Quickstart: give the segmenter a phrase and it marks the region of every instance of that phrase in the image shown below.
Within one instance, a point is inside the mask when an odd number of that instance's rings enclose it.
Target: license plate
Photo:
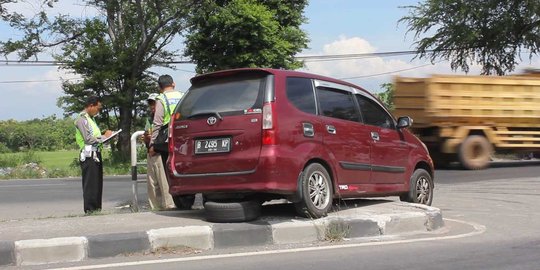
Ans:
[[[213,139],[207,139],[195,140],[195,154],[217,153],[230,152],[230,138],[215,138]]]

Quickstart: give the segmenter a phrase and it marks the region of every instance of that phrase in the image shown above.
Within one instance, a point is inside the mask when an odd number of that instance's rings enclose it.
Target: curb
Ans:
[[[273,244],[311,243],[341,238],[353,238],[370,237],[403,233],[428,232],[444,227],[444,223],[440,209],[421,205],[412,205],[425,213],[413,212],[405,212],[400,214],[360,216],[331,216],[315,220],[263,221],[258,221],[247,223],[234,223],[216,224],[201,226],[190,226],[163,228],[140,232],[104,234],[82,237],[71,237],[24,240],[11,242],[7,241],[0,241],[0,266],[14,265],[19,266],[82,261],[92,258],[100,258],[132,253],[154,251],[164,248],[185,247],[203,250],[221,249],[233,247],[259,246]]]

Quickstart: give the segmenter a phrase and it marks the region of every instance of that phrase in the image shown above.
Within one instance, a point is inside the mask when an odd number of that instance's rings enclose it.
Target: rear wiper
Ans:
[[[217,116],[218,119],[223,120],[223,118],[219,112],[215,111],[209,111],[205,112],[199,112],[191,115],[186,118],[189,119],[200,116],[207,115],[213,115]]]

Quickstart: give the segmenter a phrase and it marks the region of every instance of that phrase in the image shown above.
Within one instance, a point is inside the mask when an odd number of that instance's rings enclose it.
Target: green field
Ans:
[[[0,158],[5,164],[0,163],[0,167],[15,167],[12,165],[20,165],[24,163],[36,162],[43,167],[51,169],[55,169],[68,168],[72,163],[78,154],[78,150],[64,150],[60,151],[49,152],[45,151],[36,151],[32,154],[24,153],[26,152],[0,154]]]
[[[80,176],[80,168],[77,161],[79,150],[62,150],[60,151],[44,151],[9,153],[4,153],[0,154],[0,168],[10,168],[9,173],[0,173],[0,179],[35,178],[50,178],[76,176]],[[130,173],[130,164],[114,162],[111,158],[110,151],[105,149],[103,153],[104,171],[104,175],[126,175]],[[37,167],[28,168],[28,163],[38,163]],[[147,168],[139,168],[139,173],[144,173]]]

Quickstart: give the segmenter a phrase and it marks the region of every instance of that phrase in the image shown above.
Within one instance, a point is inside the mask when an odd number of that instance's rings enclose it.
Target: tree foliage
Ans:
[[[106,108],[97,122],[106,123],[108,128],[114,129],[121,128],[126,131],[119,136],[119,148],[127,158],[129,151],[130,131],[138,113],[142,111],[142,101],[150,91],[156,92],[155,75],[148,70],[155,66],[169,66],[163,63],[171,60],[179,54],[166,48],[178,34],[185,30],[185,21],[192,1],[163,0],[157,1],[136,0],[132,1],[112,0],[86,0],[85,5],[98,11],[94,17],[77,18],[62,14],[52,18],[47,13],[51,1],[44,1],[40,12],[35,16],[27,18],[20,14],[8,11],[4,5],[0,10],[2,17],[15,29],[24,34],[17,40],[10,39],[0,43],[0,53],[7,55],[17,54],[22,61],[54,48],[57,53],[52,53],[55,59],[67,63],[62,67],[82,76],[82,82],[64,81],[63,86],[65,96],[59,99],[58,104],[68,114],[81,111],[85,97],[92,94],[102,97]],[[22,2],[11,0],[0,0],[2,4],[9,2]]]
[[[408,31],[414,33],[415,43],[420,58],[428,58],[433,62],[437,59],[449,60],[453,70],[460,69],[468,73],[470,64],[481,64],[483,74],[494,74],[501,75],[513,71],[521,59],[520,54],[524,52],[528,53],[530,58],[538,53],[540,49],[540,1],[504,0],[480,0],[476,1],[460,0],[425,0],[414,6],[406,6],[410,13],[399,21],[408,24]]]
[[[0,153],[5,152],[16,152],[22,150],[40,150],[49,151],[73,149],[77,148],[74,139],[74,120],[70,118],[58,119],[54,116],[50,116],[42,119],[36,119],[25,121],[16,121],[14,120],[0,121]]]
[[[186,39],[186,45],[185,56],[189,56],[197,65],[196,69],[198,73],[210,72],[223,69],[245,67],[261,67],[295,69],[301,67],[302,63],[294,58],[295,54],[307,47],[307,35],[299,27],[304,22],[303,11],[307,4],[306,0],[297,1],[281,0],[202,0],[197,3],[190,18],[190,27]]]
[[[34,16],[27,17],[7,9],[5,4],[23,2],[25,0],[0,0],[0,16],[13,28],[21,33],[20,38],[0,41],[0,53],[7,57],[16,54],[20,60],[35,59],[42,53],[51,53],[56,60],[66,64],[61,67],[81,76],[83,81],[63,81],[63,90],[65,94],[57,103],[68,114],[82,111],[84,99],[89,95],[99,95],[104,102],[104,110],[98,117],[99,124],[111,129],[120,128],[127,132],[120,134],[118,147],[126,158],[129,151],[130,132],[144,108],[144,100],[149,92],[156,91],[155,76],[149,69],[158,66],[172,67],[167,64],[181,54],[168,48],[175,37],[187,33],[185,55],[190,56],[197,65],[198,73],[236,67],[267,67],[295,69],[303,64],[294,59],[294,55],[306,47],[307,35],[299,27],[304,21],[303,10],[308,0],[289,1],[285,0],[137,0],[130,1],[114,0],[89,0],[83,1],[87,8],[97,10],[96,15],[80,18],[65,14],[52,17],[49,8],[57,2],[53,0],[41,0],[41,10]]]
[[[376,95],[385,105],[391,112],[394,108],[393,98],[395,86],[393,83],[384,83],[379,86],[384,90],[381,92],[376,94]]]

